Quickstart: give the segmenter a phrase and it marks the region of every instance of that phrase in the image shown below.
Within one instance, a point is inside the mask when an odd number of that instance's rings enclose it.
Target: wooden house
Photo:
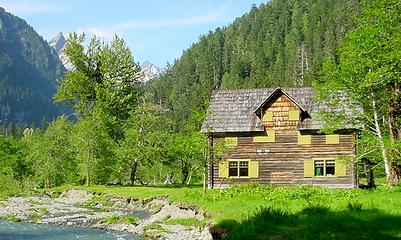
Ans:
[[[352,164],[347,164],[343,157],[354,156],[356,149],[356,127],[345,127],[331,134],[318,133],[324,124],[314,118],[318,109],[323,107],[313,101],[313,88],[277,88],[275,89],[260,89],[218,90],[213,92],[210,102],[208,115],[202,126],[202,131],[208,134],[210,144],[217,150],[219,145],[224,147],[221,154],[214,150],[213,159],[210,163],[208,177],[209,188],[223,188],[238,183],[252,183],[286,185],[300,184],[317,185],[325,187],[344,188],[352,188],[356,186],[356,172]]]

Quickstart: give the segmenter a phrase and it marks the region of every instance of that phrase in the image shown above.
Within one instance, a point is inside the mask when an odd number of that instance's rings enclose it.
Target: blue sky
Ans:
[[[198,40],[199,36],[217,27],[226,26],[238,17],[248,12],[253,4],[257,6],[264,1],[258,0],[157,0],[150,1],[142,0],[107,0],[30,0],[0,0],[0,6],[12,13],[24,19],[41,35],[48,41],[60,31],[67,33],[72,31],[83,32],[95,35],[109,41],[115,33],[124,38],[134,55],[135,61],[142,62],[147,59],[161,67],[168,61],[172,63],[175,58],[179,58],[183,50],[187,49],[190,45]]]

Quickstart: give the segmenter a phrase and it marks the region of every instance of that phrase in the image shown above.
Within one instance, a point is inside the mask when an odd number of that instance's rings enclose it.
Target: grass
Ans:
[[[42,216],[39,214],[35,212],[31,212],[28,214],[28,218],[32,219],[33,222],[36,223],[40,221],[41,219],[42,221]]]
[[[99,205],[99,204],[105,207],[111,207],[113,204],[113,202],[109,201],[109,197],[102,195],[104,196],[95,196],[93,197],[84,204],[88,207],[95,207]]]
[[[157,239],[156,235],[163,233],[170,233],[172,232],[167,229],[163,228],[163,226],[161,226],[161,223],[156,222],[145,226],[144,228],[144,232],[140,236],[146,239]]]
[[[5,215],[4,218],[9,221],[14,222],[19,222],[23,221],[19,218],[13,215],[9,214],[7,215]]]
[[[89,191],[109,194],[128,198],[145,199],[150,197],[164,195],[173,201],[177,201],[199,206],[201,210],[207,212],[214,223],[213,233],[227,239],[362,239],[401,239],[401,187],[388,188],[379,186],[376,190],[365,190],[355,189],[349,190],[327,189],[316,187],[282,187],[251,185],[242,185],[224,190],[208,190],[205,194],[200,187],[148,187],[136,186],[132,187],[116,186],[100,186],[80,187]]]
[[[200,220],[195,217],[190,217],[192,218],[170,218],[165,221],[164,224],[171,225],[182,225],[188,228],[201,227],[203,227],[206,221],[204,220]]]
[[[134,225],[138,224],[137,223],[137,219],[133,216],[123,216],[113,215],[108,217],[107,217],[100,220],[99,219],[99,223],[105,223],[109,224],[120,223],[124,223]]]

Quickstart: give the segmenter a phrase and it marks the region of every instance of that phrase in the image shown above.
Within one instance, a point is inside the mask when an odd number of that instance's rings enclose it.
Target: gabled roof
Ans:
[[[253,89],[223,90],[218,90],[214,91],[211,97],[209,105],[208,115],[202,126],[202,132],[220,133],[227,132],[257,132],[265,130],[260,119],[255,112],[267,102],[279,91],[283,92],[288,97],[312,118],[304,120],[301,124],[300,130],[315,130],[323,128],[323,122],[313,120],[314,115],[320,107],[318,104],[313,101],[313,89],[309,87],[304,87],[302,88],[275,88]]]
[[[270,94],[254,111],[257,114],[261,111],[264,106],[278,94],[280,93],[286,96],[287,97],[296,105],[304,112],[307,112],[305,108],[296,101],[298,100],[295,99],[284,90],[285,89],[279,88],[275,88]]]

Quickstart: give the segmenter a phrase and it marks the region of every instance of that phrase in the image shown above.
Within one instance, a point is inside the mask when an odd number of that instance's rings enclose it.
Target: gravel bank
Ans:
[[[133,200],[110,196],[93,194],[83,190],[70,190],[62,193],[57,198],[45,197],[14,197],[0,203],[0,218],[5,218],[40,224],[54,224],[70,226],[79,226],[102,229],[104,230],[131,233],[153,239],[164,239],[185,240],[189,239],[200,240],[212,240],[208,224],[202,224],[205,222],[204,215],[195,210],[177,203],[170,203],[166,198],[162,197],[155,198],[144,201]],[[200,223],[195,226],[187,226],[171,223],[167,224],[169,219],[191,219]],[[136,221],[121,221],[117,219],[127,219],[128,216]]]

